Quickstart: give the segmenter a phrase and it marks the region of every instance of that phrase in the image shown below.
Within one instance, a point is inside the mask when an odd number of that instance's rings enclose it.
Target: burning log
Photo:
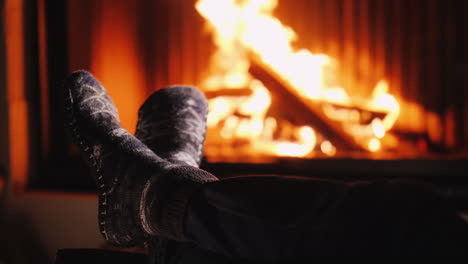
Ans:
[[[252,90],[248,88],[245,88],[241,89],[221,89],[210,91],[211,90],[205,91],[204,92],[205,96],[208,98],[213,98],[221,96],[249,96],[252,94]]]
[[[324,134],[333,142],[335,146],[342,150],[365,150],[364,147],[357,143],[352,136],[344,131],[341,123],[331,120],[324,114],[322,109],[325,103],[321,102],[313,102],[304,98],[280,76],[272,71],[269,67],[261,63],[259,59],[252,58],[249,70],[250,74],[263,83],[275,97],[282,101],[286,106],[284,110],[288,111],[309,124],[311,124]]]
[[[337,109],[342,109],[350,112],[354,111],[360,114],[358,115],[359,119],[359,123],[362,124],[369,124],[373,120],[376,118],[382,120],[386,117],[388,113],[382,111],[382,112],[365,109],[354,105],[354,106],[339,105],[334,103],[328,103],[329,106],[334,108]]]

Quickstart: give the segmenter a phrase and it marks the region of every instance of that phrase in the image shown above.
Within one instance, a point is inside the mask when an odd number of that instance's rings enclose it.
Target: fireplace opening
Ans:
[[[361,177],[415,176],[458,175],[463,183],[468,143],[468,91],[466,87],[467,65],[465,52],[464,5],[454,1],[419,0],[409,1],[333,0],[295,1],[261,0],[160,0],[115,1],[68,0],[58,5],[44,0],[46,22],[44,26],[47,37],[42,46],[47,52],[47,63],[42,62],[38,67],[47,69],[48,84],[42,87],[41,128],[41,155],[47,175],[57,175],[69,167],[82,168],[76,149],[68,140],[62,128],[61,104],[57,98],[58,85],[68,73],[78,69],[88,69],[104,84],[118,107],[123,126],[133,134],[136,125],[138,108],[150,93],[167,85],[184,84],[197,86],[205,93],[210,105],[204,167],[224,177],[240,173],[284,173],[306,175],[312,170],[319,172],[318,176],[352,178]],[[42,176],[32,180],[37,186],[64,185],[58,176],[50,176],[45,184]],[[57,161],[62,161],[61,169],[57,167]]]

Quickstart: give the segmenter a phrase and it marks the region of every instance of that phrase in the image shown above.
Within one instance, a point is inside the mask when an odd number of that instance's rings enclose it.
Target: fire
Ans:
[[[323,114],[330,120],[341,124],[342,130],[353,138],[361,147],[375,153],[383,147],[380,141],[393,126],[399,115],[399,105],[395,98],[388,93],[388,83],[383,79],[375,87],[371,98],[355,98],[349,95],[344,88],[332,82],[337,62],[332,58],[324,54],[314,54],[306,49],[296,49],[292,45],[297,38],[296,32],[271,15],[277,4],[277,0],[199,0],[196,4],[197,11],[206,19],[213,34],[217,50],[213,56],[214,74],[202,83],[201,87],[206,91],[227,89],[238,90],[247,88],[251,91],[250,95],[228,96],[219,96],[209,100],[210,112],[208,119],[208,129],[218,129],[221,139],[236,139],[248,144],[251,150],[261,153],[279,156],[304,157],[310,155],[319,142],[321,152],[329,156],[335,155],[336,149],[332,143],[309,126],[296,126],[267,115],[272,101],[268,88],[248,73],[252,57],[258,59],[273,72],[288,83],[297,95],[308,102],[322,105]],[[365,122],[367,116],[377,113],[381,114]]]

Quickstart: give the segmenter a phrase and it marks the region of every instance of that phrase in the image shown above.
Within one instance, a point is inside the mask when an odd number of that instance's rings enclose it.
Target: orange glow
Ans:
[[[253,81],[251,85],[253,92],[252,96],[247,99],[241,106],[239,110],[242,114],[249,115],[255,115],[259,113],[263,113],[269,107],[271,103],[271,99],[268,91],[263,85],[263,84],[257,81]]]
[[[304,157],[311,153],[315,146],[317,134],[311,127],[296,127],[290,124],[282,124],[267,114],[271,101],[268,89],[258,80],[251,76],[249,72],[250,61],[254,56],[272,72],[289,84],[293,92],[312,104],[320,103],[324,115],[332,121],[340,124],[342,130],[351,136],[354,141],[363,148],[375,152],[381,149],[381,140],[393,126],[398,118],[400,110],[399,105],[395,98],[388,93],[388,83],[384,80],[377,83],[370,98],[354,97],[347,93],[348,90],[329,80],[336,80],[338,62],[324,54],[314,54],[306,49],[298,49],[292,46],[298,37],[293,29],[282,24],[272,13],[279,1],[274,0],[247,0],[243,1],[229,0],[199,0],[195,6],[200,15],[206,19],[213,33],[213,38],[217,49],[213,57],[213,64],[217,70],[200,85],[204,90],[235,89],[249,87],[252,91],[251,96],[224,96],[210,99],[209,127],[220,131],[222,138],[249,140],[252,151],[279,156],[289,156]],[[337,151],[331,141],[323,140],[319,150],[332,157]],[[374,113],[379,113],[381,117],[368,119]]]
[[[381,143],[378,139],[374,138],[372,138],[368,143],[368,147],[369,151],[374,152],[375,152],[379,151],[381,147]]]
[[[385,135],[385,128],[381,120],[377,118],[373,119],[373,120],[371,124],[373,131],[374,135],[378,138],[383,138]]]
[[[210,114],[208,115],[207,122],[207,126],[209,127],[213,127],[217,126],[220,121],[227,118],[227,117],[233,113],[234,109],[235,103],[230,100],[229,98],[223,97],[217,97],[217,98],[210,100],[209,103]]]
[[[256,150],[261,153],[268,154],[273,154],[278,156],[295,157],[304,157],[311,153],[315,147],[316,143],[315,132],[311,127],[307,126],[296,128],[294,132],[298,138],[297,142],[283,141],[270,141],[262,139],[257,140],[252,142],[252,148]]]
[[[350,104],[350,99],[346,92],[343,88],[339,87],[335,87],[337,88],[331,88],[324,91],[323,92],[323,97],[327,102],[338,103],[346,104]]]
[[[336,153],[336,148],[332,145],[330,141],[326,140],[321,143],[320,148],[322,152],[329,156],[334,156]]]
[[[29,161],[29,139],[28,134],[29,130],[28,123],[28,106],[26,98],[24,78],[25,80],[24,66],[23,13],[23,1],[9,0],[5,2],[6,42],[6,50],[7,92],[10,146],[9,152],[10,160],[10,165],[9,172],[15,185],[22,188],[26,185]]]
[[[234,132],[239,122],[239,118],[235,116],[231,116],[226,119],[225,124],[223,128],[220,133],[223,138],[231,138],[234,136]]]
[[[287,142],[283,143],[277,143],[275,146],[275,154],[280,156],[303,157],[310,153],[314,149],[316,142],[315,134],[312,128],[308,126],[304,126],[299,128],[297,132],[299,136],[298,143],[291,143]]]
[[[400,113],[400,107],[398,102],[393,96],[388,93],[388,84],[385,80],[381,80],[376,86],[373,93],[372,99],[369,103],[368,108],[375,110],[380,110],[384,111],[388,113],[382,121],[383,126],[385,129],[387,131],[391,129],[395,123]]]
[[[136,14],[136,12],[130,12],[127,8],[135,8],[134,6],[125,4],[124,2],[116,2],[115,4],[106,6],[105,12],[100,13],[99,22],[93,31],[92,42],[92,53],[91,70],[95,76],[99,79],[108,91],[118,109],[125,109],[126,111],[119,112],[120,120],[124,128],[129,131],[133,132],[136,126],[137,120],[136,112],[145,99],[145,90],[139,87],[145,87],[142,64],[137,53],[138,49],[136,45],[136,19],[132,19],[128,17]]]

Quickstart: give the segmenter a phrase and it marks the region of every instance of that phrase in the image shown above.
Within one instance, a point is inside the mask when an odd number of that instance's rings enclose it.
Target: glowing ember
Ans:
[[[301,157],[308,155],[314,148],[316,143],[315,132],[311,127],[307,126],[296,128],[295,132],[298,137],[298,142],[276,141],[263,141],[265,140],[253,141],[252,148],[260,152],[278,155],[278,156]]]
[[[380,150],[381,144],[381,143],[378,139],[374,138],[372,138],[368,143],[368,148],[371,152],[375,152],[379,150]]]
[[[332,156],[336,154],[336,148],[332,145],[330,141],[326,140],[324,141],[323,141],[320,147],[321,151],[326,154],[330,156]]]
[[[381,120],[377,118],[374,118],[371,124],[373,131],[374,135],[378,138],[382,138],[384,137],[386,132],[385,133],[385,128]]]
[[[330,120],[341,124],[342,130],[347,133],[363,148],[375,153],[382,148],[380,141],[393,126],[399,115],[399,105],[395,98],[388,93],[388,84],[384,80],[377,83],[371,98],[366,99],[349,96],[343,87],[327,82],[332,79],[337,62],[325,54],[314,54],[306,49],[295,50],[291,45],[297,38],[296,33],[272,15],[273,10],[277,5],[277,0],[199,0],[196,5],[197,11],[208,21],[213,33],[217,50],[213,56],[214,74],[202,83],[201,87],[207,91],[227,89],[251,89],[250,96],[221,96],[210,99],[210,113],[208,117],[208,128],[219,131],[220,144],[224,144],[226,139],[235,140],[247,144],[253,152],[280,156],[304,157],[311,154],[318,142],[322,153],[332,157],[337,151],[333,144],[322,136],[318,136],[311,126],[296,127],[290,123],[281,121],[267,115],[272,101],[268,89],[260,81],[255,79],[249,74],[250,58],[256,57],[273,72],[289,83],[295,94],[311,102],[321,104],[324,115]],[[379,113],[379,117],[373,117],[367,122],[362,122],[373,113]]]

